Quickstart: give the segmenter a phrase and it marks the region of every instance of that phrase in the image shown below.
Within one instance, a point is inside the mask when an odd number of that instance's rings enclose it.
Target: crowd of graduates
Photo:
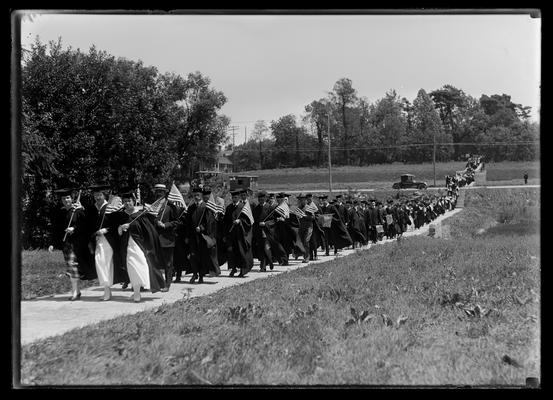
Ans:
[[[450,196],[452,192],[457,192],[460,187],[468,186],[475,181],[475,173],[483,169],[484,167],[483,156],[477,155],[470,155],[470,153],[467,157],[467,162],[465,170],[456,172],[454,176],[446,175],[446,186],[450,192]]]
[[[458,190],[451,191],[451,184],[447,194],[416,192],[410,196],[391,198],[384,202],[374,198],[339,194],[332,199],[327,195],[268,193],[262,190],[254,194],[249,188],[230,192],[230,202],[225,206],[220,187],[193,187],[190,194],[181,194],[173,183],[170,190],[163,184],[156,184],[154,188],[155,201],[151,204],[141,204],[139,191],[128,189],[115,194],[107,185],[97,185],[89,188],[94,200],[84,207],[74,190],[65,189],[58,191],[62,205],[55,218],[54,247],[62,250],[72,284],[71,301],[80,299],[79,281],[97,279],[104,288],[103,300],[111,300],[111,286],[122,283],[124,290],[130,285],[133,292],[132,299],[137,302],[141,301],[141,291],[168,291],[172,283],[181,281],[183,274],[192,274],[188,283],[203,283],[205,277],[220,276],[222,266],[226,263],[231,276],[243,277],[253,269],[254,258],[258,259],[261,271],[273,270],[275,264],[287,267],[292,257],[306,263],[321,256],[337,255],[342,249],[362,247],[386,239],[399,238],[407,230],[418,229],[456,206]]]

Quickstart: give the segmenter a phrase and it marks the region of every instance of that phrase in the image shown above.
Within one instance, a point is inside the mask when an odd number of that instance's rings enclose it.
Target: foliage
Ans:
[[[358,166],[401,161],[411,163],[432,162],[433,139],[436,132],[436,159],[442,161],[462,161],[467,153],[482,154],[487,161],[528,161],[539,159],[539,124],[529,120],[530,107],[512,102],[509,95],[483,95],[478,99],[469,96],[460,89],[448,84],[427,94],[422,88],[412,103],[393,89],[372,103],[358,93],[350,79],[340,78],[326,97],[312,101],[304,107],[304,112],[299,119],[305,126],[304,134],[294,135],[293,115],[284,116],[271,124],[271,133],[276,142],[257,150],[257,159],[263,159],[263,168],[273,165],[305,167],[310,166],[323,167],[327,162],[328,131],[330,130],[332,164]],[[237,161],[235,166],[237,170],[251,169],[252,162],[245,157]],[[299,150],[295,138],[304,136],[308,145]],[[246,144],[235,148],[253,154]]]
[[[160,74],[155,67],[144,66],[142,62],[115,57],[91,47],[88,53],[62,47],[61,39],[45,45],[37,38],[22,63],[22,129],[23,247],[43,247],[48,245],[48,209],[56,206],[55,201],[48,194],[51,189],[59,187],[85,187],[99,181],[109,182],[115,190],[140,184],[142,188],[149,188],[157,181],[168,182],[190,178],[199,165],[213,161],[226,135],[228,118],[218,113],[227,100],[224,94],[210,87],[210,80],[199,72],[191,73],[185,78],[170,73]]]

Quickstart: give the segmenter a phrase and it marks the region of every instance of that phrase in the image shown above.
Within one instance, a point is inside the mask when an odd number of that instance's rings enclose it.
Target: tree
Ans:
[[[343,78],[336,82],[330,95],[332,100],[340,114],[342,123],[342,131],[343,145],[345,153],[344,160],[345,164],[349,164],[349,149],[350,143],[349,143],[348,120],[349,107],[353,105],[357,100],[356,90],[353,88],[351,79]]]
[[[24,246],[43,246],[49,244],[43,236],[48,234],[47,218],[33,226],[36,215],[44,215],[52,200],[46,195],[51,189],[63,186],[86,187],[98,181],[108,181],[116,190],[139,183],[144,189],[158,181],[169,181],[179,177],[178,172],[191,175],[194,162],[198,160],[213,160],[225,135],[228,118],[218,113],[226,100],[224,94],[209,87],[211,81],[199,73],[189,74],[186,79],[172,74],[160,75],[155,67],[144,66],[141,61],[133,61],[115,57],[91,47],[87,53],[63,47],[60,40],[43,44],[37,39],[22,61],[22,163],[24,195]]]
[[[331,105],[328,99],[320,99],[310,103],[309,105],[305,106],[306,118],[308,121],[314,125],[318,144],[317,149],[317,155],[316,162],[317,166],[321,166],[322,161],[324,157],[323,154],[324,142],[324,138],[327,134],[328,130],[328,116],[331,111]]]
[[[428,94],[422,89],[420,89],[413,103],[412,120],[412,131],[409,138],[410,144],[424,144],[437,142],[438,143],[447,141],[448,136],[444,134],[441,120],[432,100]],[[433,148],[429,146],[422,146],[420,147],[411,147],[409,150],[411,160],[417,162],[424,162],[432,159]],[[445,159],[444,149],[440,146],[440,159]]]
[[[407,119],[404,114],[402,101],[394,90],[390,90],[385,96],[370,107],[370,124],[374,132],[374,137],[370,145],[380,147],[380,149],[371,151],[371,163],[389,162],[393,162],[401,159],[401,152],[392,147],[401,144],[406,132],[407,124]]]
[[[269,131],[266,122],[263,120],[259,120],[255,122],[254,127],[251,134],[251,140],[259,143],[259,169],[262,169],[263,162],[262,143],[264,139],[265,133]]]

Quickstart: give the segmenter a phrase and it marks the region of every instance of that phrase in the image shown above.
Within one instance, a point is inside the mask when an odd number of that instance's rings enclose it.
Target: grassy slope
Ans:
[[[332,167],[332,178],[334,187],[340,189],[350,187],[376,188],[389,186],[393,182],[399,181],[399,175],[405,173],[414,174],[416,180],[426,181],[429,185],[433,185],[434,173],[432,164],[407,164],[396,163],[387,165],[376,165],[364,167]],[[246,174],[259,175],[258,186],[270,190],[274,190],[279,188],[291,190],[302,190],[307,181],[310,189],[326,189],[328,185],[328,168],[288,168],[290,169],[267,170],[240,172]],[[488,182],[503,181],[503,183],[523,183],[523,171],[529,171],[529,183],[539,183],[540,171],[539,162],[503,162],[486,164]],[[465,169],[465,163],[461,162],[436,163],[436,185],[445,185],[444,175]]]
[[[70,292],[71,286],[69,278],[65,275],[59,276],[65,272],[65,265],[62,253],[61,251],[54,251],[52,254],[45,250],[30,250],[22,252],[22,257],[21,262],[22,266],[21,271],[21,298],[26,299],[59,293]],[[82,281],[80,286],[85,287],[99,284],[96,279],[91,281]]]
[[[527,376],[539,376],[539,323],[540,260],[539,237],[534,231],[520,228],[507,232],[490,231],[477,236],[478,228],[501,216],[502,208],[494,205],[509,202],[503,195],[490,191],[484,196],[468,194],[465,211],[450,220],[452,235],[461,240],[447,240],[419,237],[388,245],[379,246],[338,261],[310,266],[282,275],[223,290],[211,296],[183,301],[154,310],[101,323],[22,347],[22,381],[33,384],[199,384],[198,375],[215,384],[504,384],[523,385]],[[450,302],[456,293],[461,299],[493,310],[486,318],[470,317]],[[352,306],[358,311],[367,310],[376,316],[369,322],[346,327]],[[526,204],[526,193],[533,193],[534,208],[539,206],[539,191],[518,190],[513,204]],[[401,315],[409,317],[405,325],[389,327],[382,323],[382,312],[395,320]],[[228,307],[255,305],[238,319],[232,315]],[[505,354],[523,364],[518,368],[500,361]],[[515,214],[509,221],[512,228],[523,219]],[[478,205],[480,212],[470,208]],[[536,216],[535,210],[527,216]]]

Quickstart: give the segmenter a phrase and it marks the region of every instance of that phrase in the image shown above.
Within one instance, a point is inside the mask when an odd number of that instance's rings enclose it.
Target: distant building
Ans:
[[[230,158],[232,155],[232,151],[221,151],[218,155],[217,160],[214,166],[213,165],[213,170],[220,172],[226,173],[230,173],[233,172],[233,164]]]

